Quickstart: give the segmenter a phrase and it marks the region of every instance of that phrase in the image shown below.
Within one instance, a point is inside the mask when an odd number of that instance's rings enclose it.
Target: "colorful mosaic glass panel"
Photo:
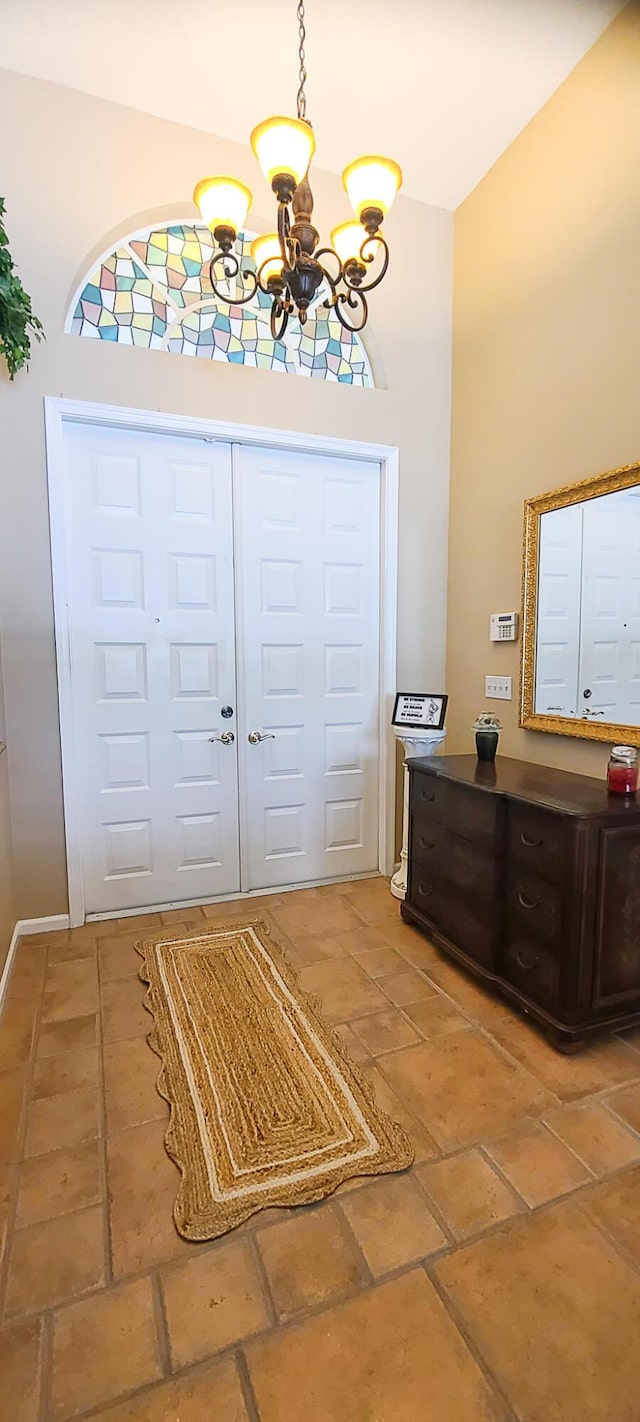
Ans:
[[[101,263],[82,290],[70,326],[74,334],[150,347],[164,347],[173,352],[362,386],[373,385],[368,363],[359,335],[344,330],[333,313],[323,306],[323,291],[304,328],[296,320],[290,321],[284,340],[274,341],[269,328],[270,297],[259,291],[247,305],[237,305],[233,299],[246,289],[234,278],[224,285],[226,303],[213,295],[209,274],[213,245],[210,232],[205,226],[175,224],[132,237]],[[250,254],[250,237],[241,236],[236,250],[244,269],[255,269]]]
[[[152,283],[134,260],[126,247],[122,247],[104,261],[92,274],[81,294],[76,307],[71,327],[72,333],[116,342],[157,348],[162,345],[169,318],[167,306],[162,294]]]

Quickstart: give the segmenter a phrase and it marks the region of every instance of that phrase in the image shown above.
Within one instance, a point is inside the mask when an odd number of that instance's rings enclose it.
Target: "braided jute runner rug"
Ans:
[[[295,1206],[320,1200],[351,1177],[399,1171],[411,1165],[415,1153],[404,1131],[376,1106],[372,1090],[346,1055],[340,1039],[322,1019],[316,1001],[303,993],[265,918],[218,925],[185,936],[148,939],[136,946],[144,960],[139,975],[148,985],[145,1003],[155,1022],[147,1041],[162,1061],[157,1090],[170,1104],[170,1121],[165,1139],[166,1149],[182,1173],[173,1215],[179,1233],[189,1240],[206,1240],[225,1234],[259,1210],[274,1206]]]

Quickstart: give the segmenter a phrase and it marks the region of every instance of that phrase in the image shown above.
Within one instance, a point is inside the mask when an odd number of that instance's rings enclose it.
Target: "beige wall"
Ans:
[[[448,647],[449,751],[472,750],[471,722],[478,710],[496,709],[503,721],[502,749],[506,754],[598,776],[603,773],[608,751],[597,743],[518,730],[517,685],[520,646],[491,646],[488,640],[489,614],[520,607],[522,506],[527,497],[640,458],[640,6],[629,5],[456,213],[454,247],[454,337]],[[510,703],[484,702],[484,675],[491,672],[514,677],[514,700]]]
[[[14,911],[12,858],[10,829],[8,763],[6,749],[0,753],[0,975],[4,965],[15,922]],[[0,661],[0,743],[5,744],[5,727],[2,667]]]
[[[209,171],[232,171],[254,188],[257,230],[273,225],[273,203],[249,149],[57,86],[0,71],[2,109],[12,120],[0,127],[0,174],[13,253],[48,338],[35,352],[30,372],[10,385],[0,377],[0,420],[4,518],[0,522],[0,598],[5,624],[5,673],[17,911],[21,917],[60,912],[67,908],[43,422],[43,396],[52,395],[375,441],[400,446],[400,543],[398,677],[405,685],[441,685],[444,676],[446,557],[450,415],[450,339],[452,215],[400,197],[387,223],[393,261],[386,281],[372,299],[372,334],[385,371],[386,388],[369,391],[80,339],[61,334],[66,307],[89,254],[148,220],[194,212],[189,199],[196,180]],[[323,235],[349,212],[339,179],[319,170],[315,178],[316,212]],[[419,258],[421,278],[406,297],[406,271],[416,274]]]

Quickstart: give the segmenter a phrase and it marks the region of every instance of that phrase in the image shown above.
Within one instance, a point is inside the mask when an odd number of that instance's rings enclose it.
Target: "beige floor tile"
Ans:
[[[37,1001],[33,1001],[28,998],[18,997],[5,1001],[0,1020],[0,1072],[6,1072],[27,1062],[31,1054],[37,1011]]]
[[[175,927],[173,926],[187,922],[190,927],[198,927],[202,928],[204,924],[204,913],[202,907],[196,904],[193,904],[171,910],[161,911],[160,916],[163,926]]]
[[[134,945],[142,935],[137,932],[101,938],[98,943],[98,958],[100,979],[101,983],[131,978],[138,978],[142,960]]]
[[[151,912],[132,915],[106,921],[97,927],[102,929],[100,936],[109,929],[111,933],[121,929],[125,931],[133,931],[142,930],[141,937],[145,936],[146,930],[162,929],[162,918],[160,912]]]
[[[359,915],[344,898],[320,900],[300,904],[290,901],[273,909],[273,916],[278,927],[295,940],[308,936],[318,937],[323,934],[333,937],[348,931],[354,931],[360,926],[362,921]]]
[[[101,989],[103,1036],[105,1043],[138,1036],[146,1036],[151,1029],[152,1019],[143,1002],[146,987],[138,980],[120,980],[103,984]]]
[[[607,1098],[607,1104],[612,1111],[634,1130],[640,1134],[640,1082],[617,1091]]]
[[[73,1415],[98,1406],[160,1377],[162,1369],[155,1324],[151,1281],[146,1278],[118,1288],[98,1293],[62,1309],[54,1321],[51,1372],[51,1416],[54,1422],[61,1422]]]
[[[191,1372],[187,1376],[153,1385],[135,1396],[92,1414],[92,1422],[249,1422],[243,1399],[243,1394],[236,1363],[233,1358],[225,1358]]]
[[[471,1020],[482,1025],[504,1020],[518,1021],[518,1015],[514,1009],[486,990],[472,974],[466,971],[435,949],[435,954],[432,964],[425,969],[427,975],[440,990],[452,999]]]
[[[372,1088],[377,1105],[404,1128],[414,1148],[416,1162],[426,1161],[435,1158],[440,1153],[438,1147],[426,1127],[412,1116],[398,1096],[392,1089],[385,1077],[375,1064],[365,1064],[360,1067],[362,1074]]]
[[[355,961],[373,980],[382,979],[403,970],[404,960],[394,948],[386,946],[356,953],[354,957]]]
[[[16,1216],[17,1226],[32,1224],[96,1204],[101,1196],[98,1141],[88,1141],[27,1160],[21,1167]]]
[[[336,940],[343,953],[355,955],[366,952],[389,947],[388,941],[379,929],[363,924],[354,929],[337,935]]]
[[[245,1352],[262,1422],[324,1422],[432,1422],[503,1422],[506,1412],[471,1355],[424,1271],[416,1270],[293,1327],[277,1331],[248,1345]]]
[[[0,1371],[3,1414],[9,1422],[38,1422],[40,1416],[41,1364],[43,1348],[43,1321],[38,1319],[0,1330]]]
[[[557,1051],[543,1034],[515,1013],[508,1021],[487,1023],[487,1028],[504,1047],[548,1088],[563,1100],[572,1101],[640,1077],[640,1054],[621,1040],[611,1037],[595,1042],[576,1055],[565,1055]]]
[[[93,1047],[97,1041],[97,1019],[95,1011],[81,1016],[41,1026],[37,1044],[36,1055],[38,1059],[51,1057],[68,1052]]]
[[[398,1007],[403,1007],[420,1002],[435,995],[435,988],[422,974],[415,969],[406,966],[403,970],[393,973],[382,980],[379,985],[384,994]]]
[[[85,987],[69,988],[62,986],[49,989],[45,988],[42,1005],[41,1022],[45,1024],[60,1022],[90,1014],[96,1010],[98,1003],[97,985],[90,989]]]
[[[363,1281],[362,1272],[346,1231],[333,1206],[325,1204],[313,1210],[301,1210],[285,1222],[259,1231],[256,1236],[258,1246],[266,1271],[273,1300],[279,1319],[286,1320],[307,1307],[326,1303],[353,1290]]]
[[[289,943],[284,947],[288,957],[294,950],[298,969],[320,962],[348,956],[345,949],[341,947],[338,937],[325,935],[300,938],[295,945]]]
[[[0,1169],[0,1265],[4,1259],[7,1240],[8,1223],[12,1206],[13,1197],[17,1187],[17,1179],[18,1173],[16,1165],[2,1165]]]
[[[640,1165],[602,1182],[579,1199],[581,1206],[591,1219],[602,1226],[630,1255],[640,1266]]]
[[[383,1177],[366,1188],[342,1198],[340,1205],[356,1237],[372,1273],[376,1277],[424,1258],[446,1245],[446,1238],[436,1221],[423,1194],[415,1180],[409,1175]]]
[[[482,1033],[472,1030],[452,1033],[435,1041],[404,1049],[385,1058],[383,1065],[384,1074],[409,1111],[427,1126],[430,1133],[442,1148],[448,1151],[505,1133],[528,1116],[538,1115],[553,1103],[553,1099],[539,1083],[498,1051]]]
[[[7,1314],[35,1312],[84,1293],[103,1284],[105,1275],[104,1248],[104,1224],[102,1208],[97,1207],[15,1231],[12,1240],[6,1300]]]
[[[9,1164],[17,1158],[19,1151],[19,1136],[25,1092],[26,1075],[24,1066],[18,1066],[6,1072],[0,1072],[0,1165]]]
[[[96,942],[94,934],[82,941],[77,938],[72,938],[66,933],[60,933],[50,940],[47,956],[47,961],[49,965],[85,959],[93,959],[96,955]]]
[[[160,1263],[196,1250],[197,1246],[186,1242],[178,1234],[173,1221],[173,1208],[179,1184],[179,1172],[164,1149],[165,1120],[158,1120],[123,1132],[107,1140],[107,1174],[113,1271],[116,1278],[150,1268]]]
[[[304,991],[318,996],[321,1000],[323,1013],[330,1022],[341,1022],[386,1009],[387,1001],[374,983],[357,965],[353,959],[345,958],[320,963],[304,968],[300,975],[300,984]]]
[[[139,1037],[106,1044],[104,1050],[104,1082],[107,1128],[108,1134],[115,1134],[122,1130],[151,1120],[168,1118],[168,1103],[157,1092],[157,1081],[161,1066],[160,1060],[147,1043],[145,1037]]]
[[[65,1052],[36,1061],[32,1086],[32,1099],[37,1100],[98,1086],[98,1052],[96,1047],[89,1047],[82,1050]]]
[[[346,1050],[351,1061],[359,1063],[366,1063],[370,1062],[371,1058],[362,1041],[348,1024],[338,1024],[334,1026],[334,1030],[342,1042]]]
[[[550,1127],[596,1175],[604,1174],[640,1159],[640,1138],[632,1134],[624,1125],[613,1118],[599,1102],[592,1102],[564,1107],[545,1114],[545,1121]]]
[[[453,1303],[469,1335],[504,1390],[517,1417],[524,1422],[637,1422],[640,1385],[640,1350],[637,1345],[637,1320],[640,1313],[640,1275],[626,1263],[575,1206],[565,1202],[507,1224],[501,1231],[435,1262],[437,1278]]]
[[[173,1370],[176,1370],[240,1341],[269,1325],[269,1317],[256,1264],[249,1241],[244,1238],[223,1243],[201,1255],[162,1270],[162,1283]]]
[[[33,1000],[39,995],[44,979],[47,951],[45,946],[33,947],[27,938],[20,944],[16,953],[7,989],[7,1001],[14,997],[25,996]]]
[[[87,997],[96,996],[98,979],[96,960],[93,956],[89,959],[76,960],[47,966],[44,984],[45,999],[50,994],[57,993],[61,990],[69,994],[76,993]]]
[[[529,1206],[535,1207],[571,1191],[592,1180],[591,1173],[566,1145],[541,1123],[529,1123],[502,1139],[487,1146],[488,1153],[515,1187]]]
[[[405,1012],[425,1040],[431,1041],[454,1032],[468,1030],[472,1025],[467,1017],[445,995],[439,994],[428,997],[423,1001],[407,1006]]]
[[[400,921],[392,930],[390,924],[387,929],[388,937],[407,964],[430,976],[432,967],[442,962],[442,955],[428,939],[416,930],[411,928]]]
[[[40,1155],[95,1138],[99,1135],[99,1108],[98,1093],[95,1088],[87,1088],[60,1095],[32,1101],[28,1111],[24,1154],[26,1158]]]
[[[459,1242],[482,1232],[517,1213],[521,1208],[520,1203],[476,1148],[420,1167],[417,1173],[454,1237]]]
[[[353,1030],[359,1037],[371,1056],[376,1057],[420,1041],[419,1035],[408,1021],[397,1011],[390,1009],[384,1012],[375,1013],[352,1022]]]

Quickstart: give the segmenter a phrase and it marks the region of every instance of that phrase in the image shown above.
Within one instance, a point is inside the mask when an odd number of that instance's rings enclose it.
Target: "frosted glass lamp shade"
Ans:
[[[368,156],[356,160],[343,171],[342,180],[352,206],[358,218],[369,209],[379,210],[384,218],[391,207],[402,181],[402,171],[395,161],[378,156]]]
[[[273,185],[274,179],[281,175],[289,175],[297,186],[305,176],[315,149],[315,140],[312,128],[302,120],[276,116],[264,121],[253,130],[250,141],[254,154],[267,181]]]
[[[265,283],[272,277],[281,277],[283,262],[278,234],[274,233],[258,236],[251,244],[251,254],[259,271],[264,266],[260,276]]]
[[[361,262],[360,252],[363,242],[367,239],[360,222],[352,220],[342,224],[333,230],[331,234],[331,243],[343,266],[350,261]]]
[[[243,228],[252,199],[251,192],[241,183],[230,177],[203,178],[194,191],[194,201],[199,210],[204,223],[214,232],[217,227],[232,229],[236,235]]]

